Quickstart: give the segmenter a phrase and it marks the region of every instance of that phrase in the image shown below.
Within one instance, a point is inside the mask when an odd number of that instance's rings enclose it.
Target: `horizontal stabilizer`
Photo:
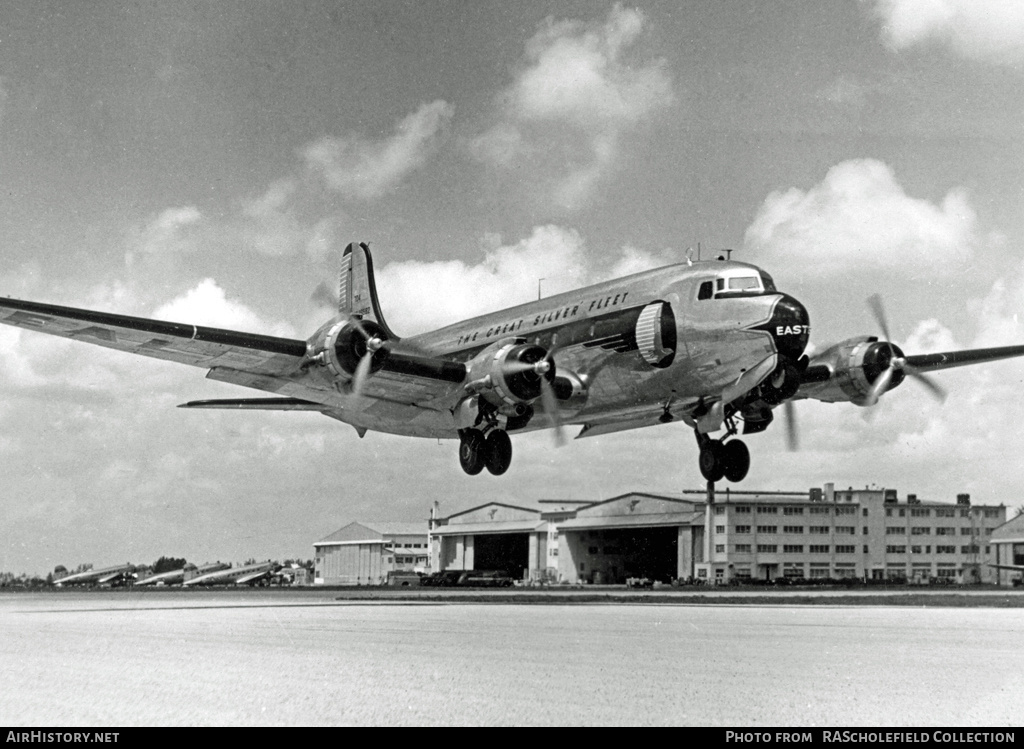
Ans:
[[[180,408],[229,409],[321,411],[326,407],[322,404],[295,398],[256,398],[252,399],[223,399],[192,401],[179,405]]]

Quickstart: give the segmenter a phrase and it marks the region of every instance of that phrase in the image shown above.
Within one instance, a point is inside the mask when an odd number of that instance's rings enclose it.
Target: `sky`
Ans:
[[[371,243],[384,316],[399,336],[534,299],[540,277],[545,295],[684,259],[688,247],[734,249],[733,258],[758,265],[808,308],[817,349],[853,336],[880,334],[864,300],[881,294],[894,340],[907,354],[1024,343],[1024,5],[1014,0],[653,1],[631,4],[584,2],[44,2],[5,2],[0,13],[0,295],[303,339],[330,316],[312,291],[335,276],[341,250],[351,240]],[[629,491],[669,493],[701,487],[694,434],[681,423],[583,440],[555,450],[549,433],[517,436],[512,467],[503,477],[463,475],[454,443],[367,433],[315,414],[176,410],[186,400],[258,394],[204,379],[204,371],[5,327],[0,330],[0,570],[44,574],[58,565],[148,563],[165,554],[195,561],[311,558],[312,544],[350,521],[425,519],[435,500],[445,515],[486,502],[608,498]],[[812,486],[885,486],[933,500],[1020,505],[1017,476],[1024,447],[1023,360],[937,373],[949,397],[941,404],[912,381],[887,394],[875,408],[799,401],[800,451],[786,451],[784,428],[749,437],[753,466],[741,489],[804,490]]]

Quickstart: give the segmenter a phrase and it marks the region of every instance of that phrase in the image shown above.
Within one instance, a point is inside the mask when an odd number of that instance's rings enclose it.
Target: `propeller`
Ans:
[[[385,344],[385,340],[377,336],[371,335],[362,324],[361,319],[355,316],[350,316],[350,322],[353,326],[365,339],[366,353],[361,357],[353,375],[351,386],[353,396],[359,398],[371,371],[373,357]]]
[[[906,358],[896,355],[896,351],[892,344],[883,305],[880,296],[876,294],[869,297],[867,301],[876,321],[884,336],[889,349],[890,357],[889,366],[876,378],[864,400],[865,406],[872,406],[876,404],[881,394],[885,392],[889,385],[895,372],[900,371],[904,372],[912,377],[921,384],[935,397],[940,401],[944,401],[947,393],[937,384],[907,362]]]
[[[535,362],[510,362],[505,364],[503,368],[505,374],[513,374],[528,371],[532,371],[539,376],[541,395],[541,401],[544,411],[551,419],[553,423],[555,447],[561,447],[566,444],[566,440],[560,417],[558,401],[551,383],[556,366],[554,360],[555,349],[550,349],[542,359]]]
[[[792,452],[797,451],[799,447],[798,431],[794,404],[792,400],[786,400],[784,403],[784,416],[786,424],[787,448]]]

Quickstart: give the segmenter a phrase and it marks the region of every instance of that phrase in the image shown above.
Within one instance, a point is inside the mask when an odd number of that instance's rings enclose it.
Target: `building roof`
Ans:
[[[993,543],[1024,543],[1024,514],[1019,514],[993,530],[989,540]]]
[[[313,545],[323,545],[381,542],[395,536],[420,536],[426,538],[428,529],[426,521],[414,522],[371,521],[367,522],[353,522],[337,530]]]
[[[577,518],[564,521],[558,525],[560,531],[606,528],[620,528],[662,526],[675,526],[697,524],[704,524],[704,512],[679,512],[677,513],[645,514],[638,516],[606,516]]]
[[[496,534],[503,533],[523,533],[544,530],[548,523],[540,521],[537,517],[532,519],[525,519],[498,521],[482,521],[474,523],[461,523],[439,526],[432,531],[432,535],[437,536],[470,535]]]

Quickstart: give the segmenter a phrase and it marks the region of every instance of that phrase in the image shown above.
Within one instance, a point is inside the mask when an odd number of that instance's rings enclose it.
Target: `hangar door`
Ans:
[[[499,570],[516,579],[524,579],[529,565],[529,533],[510,533],[508,534],[480,534],[474,536],[474,551],[473,568],[477,570]]]
[[[579,542],[590,561],[589,569],[584,571],[584,576],[592,581],[598,581],[594,573],[600,573],[600,582],[621,583],[631,577],[643,577],[664,582],[668,582],[678,576],[678,526],[654,526],[642,528],[607,528],[582,532]]]

